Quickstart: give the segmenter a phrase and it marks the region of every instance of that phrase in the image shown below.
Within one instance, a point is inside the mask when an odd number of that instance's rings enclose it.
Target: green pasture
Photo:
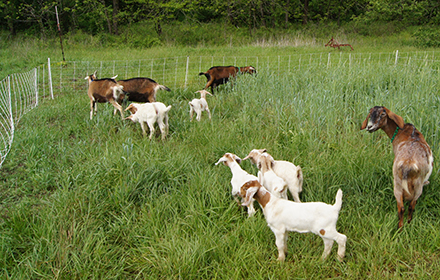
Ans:
[[[158,93],[157,100],[172,106],[170,113],[170,134],[166,140],[143,138],[139,125],[115,116],[109,104],[99,104],[97,117],[89,120],[89,103],[85,89],[66,88],[52,100],[47,98],[40,101],[40,105],[23,116],[17,125],[12,148],[0,171],[0,274],[2,279],[368,279],[440,279],[440,217],[438,172],[440,107],[439,82],[439,67],[424,63],[381,64],[364,62],[353,67],[335,64],[331,67],[316,65],[282,73],[260,69],[257,76],[241,75],[235,83],[221,86],[214,97],[206,97],[212,113],[212,122],[204,114],[201,122],[189,122],[189,102],[204,85],[204,80]],[[320,260],[324,245],[321,239],[313,234],[289,233],[287,261],[278,263],[274,235],[266,224],[260,208],[254,217],[248,219],[246,211],[231,197],[231,173],[228,167],[213,165],[227,151],[244,158],[253,148],[266,148],[275,158],[291,161],[302,167],[305,176],[301,201],[322,201],[333,205],[337,189],[341,188],[344,193],[337,229],[348,237],[346,257],[342,264],[336,260],[336,243],[327,261]],[[413,221],[397,231],[397,214],[392,183],[392,148],[389,138],[381,131],[371,134],[359,129],[371,106],[383,105],[415,125],[424,135],[434,153],[434,171],[417,205]],[[218,48],[226,56],[228,51],[245,55],[281,55],[295,48],[249,46],[235,49]],[[178,55],[205,54],[214,50],[193,48],[189,51],[175,47]],[[246,160],[241,166],[250,173],[256,174],[257,168]],[[313,51],[328,54],[328,49],[315,45]],[[169,56],[173,50],[160,49],[161,57]],[[99,53],[95,51],[86,59],[99,60]],[[133,50],[133,56],[140,60],[140,50]],[[154,49],[144,51],[153,56]]]

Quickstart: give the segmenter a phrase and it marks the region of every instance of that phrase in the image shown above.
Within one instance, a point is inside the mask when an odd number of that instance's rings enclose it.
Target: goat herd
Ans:
[[[232,175],[231,183],[233,196],[242,197],[242,205],[248,207],[248,215],[252,216],[255,212],[253,205],[254,199],[259,203],[268,225],[275,235],[278,252],[278,260],[284,260],[287,252],[287,244],[288,230],[302,233],[311,232],[321,237],[324,242],[323,260],[329,255],[334,241],[338,244],[338,260],[342,261],[345,255],[347,237],[335,229],[342,203],[342,190],[337,190],[335,204],[331,205],[321,202],[300,203],[299,194],[302,190],[303,178],[301,167],[286,161],[275,160],[265,149],[253,149],[243,160],[250,159],[259,169],[257,176],[249,174],[240,167],[242,159],[232,153],[225,153],[215,165],[222,163],[230,168]],[[417,200],[422,193],[424,185],[428,184],[433,167],[433,158],[431,150],[421,133],[410,123],[405,124],[402,117],[381,106],[372,107],[361,127],[371,133],[381,128],[391,140],[395,157],[393,167],[394,195],[396,199],[399,220],[398,225],[399,230],[403,225],[404,200],[410,201],[408,212],[408,224],[412,219]],[[159,89],[170,91],[170,89],[148,78],[137,78],[115,81],[116,77],[96,80],[96,72],[86,78],[89,82],[88,95],[90,99],[90,119],[93,119],[93,109],[96,115],[96,103],[110,102],[124,119],[122,102],[127,94],[128,100],[142,103],[131,103],[126,109],[132,113],[127,119],[140,123],[144,135],[146,135],[145,122],[150,128],[150,140],[155,133],[154,124],[158,123],[163,140],[168,132],[168,112],[171,107],[156,101],[156,94]],[[210,87],[213,94],[215,87],[224,83],[239,73],[256,73],[255,67],[216,66],[198,75],[205,75],[208,81],[204,89],[199,91],[201,98],[190,101],[190,119],[192,120],[194,111],[197,115],[196,119],[200,121],[202,111],[207,111],[211,120],[211,116],[206,99],[206,94],[213,95],[205,89]],[[289,190],[294,201],[288,200],[287,189]]]

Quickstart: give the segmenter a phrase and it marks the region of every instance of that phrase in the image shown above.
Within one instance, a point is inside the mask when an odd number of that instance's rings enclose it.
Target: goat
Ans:
[[[342,192],[340,188],[337,192],[335,204],[332,205],[321,202],[317,202],[299,203],[279,198],[271,193],[257,181],[253,181],[244,183],[240,190],[239,196],[243,198],[243,205],[245,206],[252,202],[252,199],[257,200],[261,207],[268,225],[275,235],[279,261],[284,261],[287,253],[287,245],[288,231],[293,231],[301,233],[311,232],[321,237],[324,242],[324,251],[322,255],[323,261],[329,255],[334,241],[338,242],[338,260],[342,261],[345,255],[346,243],[347,237],[336,230],[336,225],[341,207],[342,203]]]
[[[96,79],[96,70],[92,75],[86,76],[85,79],[88,80],[89,86],[88,91],[88,95],[90,99],[90,105],[91,109],[90,114],[90,119],[94,118],[93,117],[93,108],[95,111],[95,116],[97,111],[97,103],[106,103],[108,102],[113,105],[115,109],[113,114],[116,114],[116,110],[119,110],[122,118],[124,117],[122,108],[121,104],[123,99],[124,99],[123,86],[116,83],[115,79],[117,76],[111,77],[113,78]]]
[[[228,82],[230,77],[235,77],[239,73],[248,73],[252,74],[256,73],[256,69],[252,66],[241,67],[231,66],[215,66],[210,68],[207,72],[200,72],[199,75],[205,75],[207,79],[207,83],[204,89],[206,90],[209,87],[211,87],[211,91],[214,95],[214,88],[220,85]]]
[[[230,168],[232,175],[231,183],[232,187],[232,195],[235,196],[239,195],[241,186],[243,186],[246,182],[259,181],[257,177],[248,173],[241,168],[239,164],[242,160],[234,154],[230,153],[225,153],[218,161],[215,165],[222,163]],[[248,206],[248,216],[250,217],[254,215],[255,211],[254,206],[253,208],[253,203],[248,203],[247,208]]]
[[[299,198],[299,194],[302,190],[303,180],[303,175],[302,170],[300,166],[296,166],[292,163],[287,161],[279,160],[274,160],[272,164],[272,168],[276,175],[281,178],[285,181],[290,192],[295,202],[301,202]],[[257,165],[258,168],[258,163],[259,159],[263,153],[267,153],[265,149],[254,149],[242,160],[250,159],[252,163]]]
[[[123,86],[124,91],[128,97],[128,101],[141,102],[156,102],[156,94],[159,89],[169,91],[171,90],[167,87],[159,84],[155,81],[149,78],[138,77],[124,80],[117,81],[117,83]]]
[[[128,109],[131,113],[130,117],[125,118],[135,122],[139,122],[144,136],[146,136],[146,129],[145,122],[149,126],[150,132],[149,139],[151,140],[155,132],[154,124],[157,122],[159,126],[162,136],[162,141],[167,136],[169,128],[168,119],[168,113],[172,106],[170,104],[168,107],[164,104],[160,102],[154,102],[152,103],[132,103],[126,108],[126,112]]]
[[[273,169],[274,161],[273,157],[269,153],[264,152],[258,157],[257,164],[258,170],[259,168],[258,174],[258,178],[259,182],[273,194],[277,197],[285,199],[288,199],[287,194],[287,185],[285,181],[281,177],[277,176]]]
[[[433,158],[431,150],[421,133],[412,124],[408,123],[404,124],[403,118],[382,106],[374,106],[370,111],[364,122],[362,123],[361,130],[365,129],[371,133],[381,128],[388,136],[391,140],[395,157],[393,163],[394,193],[397,203],[398,216],[399,220],[398,226],[399,230],[403,226],[404,204],[404,200],[409,200],[410,204],[408,210],[408,223],[412,220],[412,216],[415,209],[416,203],[423,190],[423,186],[429,184],[428,180],[432,172],[433,166]]]
[[[201,94],[201,98],[199,99],[193,99],[193,100],[189,102],[190,108],[190,121],[192,121],[193,115],[195,111],[196,113],[196,117],[197,121],[201,121],[201,115],[203,111],[207,111],[208,113],[209,118],[211,121],[211,113],[208,106],[206,99],[206,94],[212,95],[211,93],[205,90],[201,90],[196,92]]]

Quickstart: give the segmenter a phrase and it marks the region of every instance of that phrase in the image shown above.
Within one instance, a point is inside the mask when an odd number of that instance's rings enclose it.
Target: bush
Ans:
[[[439,47],[440,45],[440,35],[439,31],[440,31],[438,28],[430,27],[420,27],[414,34],[416,46],[421,47]]]

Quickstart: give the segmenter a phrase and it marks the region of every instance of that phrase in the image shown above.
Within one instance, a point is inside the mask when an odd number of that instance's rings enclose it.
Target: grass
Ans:
[[[437,159],[439,154],[438,126],[439,114],[438,70],[414,65],[402,67],[363,64],[349,69],[313,67],[289,74],[277,75],[260,70],[258,76],[242,76],[233,86],[224,85],[214,97],[207,97],[213,116],[211,123],[204,114],[201,122],[189,122],[188,104],[198,87],[159,92],[158,100],[173,106],[170,112],[170,134],[167,141],[143,139],[139,125],[113,117],[111,106],[99,104],[98,115],[90,121],[88,102],[84,94],[68,89],[53,100],[42,100],[39,106],[25,115],[17,126],[12,150],[0,170],[0,274],[2,279],[203,279],[330,278],[353,279],[402,278],[439,279],[440,226],[439,222],[438,163],[434,160],[434,171],[418,203],[413,221],[397,233],[397,213],[392,187],[392,148],[384,132],[369,134],[359,129],[371,106],[383,105],[414,124],[425,136]],[[243,158],[253,148],[267,148],[274,158],[292,161],[303,168],[305,181],[301,201],[322,201],[333,204],[338,187],[345,192],[337,229],[348,237],[346,260],[340,264],[336,259],[336,247],[324,263],[320,259],[323,248],[322,239],[312,234],[290,233],[286,261],[279,264],[273,234],[267,226],[260,209],[255,217],[248,219],[245,210],[239,207],[231,196],[230,169],[213,164],[226,152],[232,152]],[[270,53],[279,49],[249,47],[237,48],[236,53]],[[257,169],[247,161],[241,166],[254,175]],[[209,52],[214,50],[194,48],[193,52]],[[226,53],[235,50],[219,47],[220,51]]]

